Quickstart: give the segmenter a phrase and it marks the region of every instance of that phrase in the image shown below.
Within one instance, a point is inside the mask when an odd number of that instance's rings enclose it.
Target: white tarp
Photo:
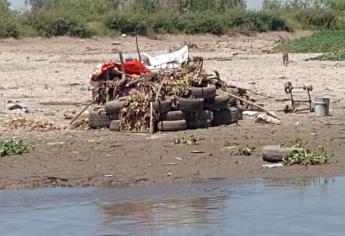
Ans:
[[[148,58],[148,65],[145,66],[151,70],[161,69],[170,68],[175,68],[181,66],[182,63],[187,61],[189,56],[188,46],[186,46],[177,51],[166,54],[155,56],[153,57],[145,53],[142,53],[142,55]]]

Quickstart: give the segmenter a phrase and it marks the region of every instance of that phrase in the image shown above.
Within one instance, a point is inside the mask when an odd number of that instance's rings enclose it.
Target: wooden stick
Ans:
[[[71,126],[79,117],[80,117],[82,113],[86,111],[93,103],[92,101],[91,103],[89,103],[86,107],[85,105],[85,109],[84,107],[80,113],[78,113],[78,114],[75,118],[74,117],[70,123]]]
[[[263,111],[270,116],[279,120],[281,119],[278,117],[270,111],[269,111],[262,107],[252,102],[242,98],[238,96],[233,94],[228,91],[228,94],[232,97],[236,99],[246,103],[255,107]]]
[[[119,52],[119,56],[121,64],[122,78],[125,78],[126,76],[125,68],[124,64],[123,53],[121,52]]]
[[[154,132],[154,126],[153,111],[153,104],[154,103],[150,102],[150,134],[153,134]]]
[[[43,102],[39,103],[40,105],[49,106],[66,106],[71,105],[75,106],[86,105],[85,103],[78,102],[58,101],[52,101],[48,102]]]
[[[142,67],[141,63],[142,59],[141,61],[141,56],[139,48],[138,40],[138,36],[136,33],[136,43],[137,51],[139,59],[140,75],[142,74]]]

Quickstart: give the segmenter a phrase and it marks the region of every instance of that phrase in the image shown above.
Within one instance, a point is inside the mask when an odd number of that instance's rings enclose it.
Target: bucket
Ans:
[[[315,115],[318,116],[328,116],[329,114],[330,98],[316,98],[315,101]]]

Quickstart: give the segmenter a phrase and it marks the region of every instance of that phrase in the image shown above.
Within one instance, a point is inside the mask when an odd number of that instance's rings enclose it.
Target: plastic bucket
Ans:
[[[330,99],[328,98],[316,98],[315,101],[315,115],[318,116],[328,116],[329,114]]]

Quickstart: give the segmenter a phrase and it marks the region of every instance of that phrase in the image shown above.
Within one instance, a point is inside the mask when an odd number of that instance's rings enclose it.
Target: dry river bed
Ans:
[[[273,54],[267,53],[275,46],[280,35],[286,38],[292,38],[307,34],[303,32],[292,34],[280,32],[252,36],[217,37],[208,35],[200,36],[163,36],[158,40],[140,38],[140,46],[141,50],[154,55],[175,49],[187,43],[197,45],[191,52],[191,56],[204,56],[205,66],[209,71],[218,70],[223,78],[230,83],[264,94],[270,98],[249,94],[281,117],[281,125],[259,124],[249,117],[237,124],[225,127],[212,127],[208,129],[151,135],[126,133],[122,134],[103,130],[76,131],[67,129],[59,131],[37,132],[28,132],[22,129],[10,130],[4,124],[19,115],[5,109],[8,101],[17,101],[31,109],[31,113],[22,115],[27,118],[48,120],[59,126],[65,126],[69,123],[64,118],[64,113],[82,110],[80,106],[43,105],[40,103],[52,101],[86,103],[91,99],[88,84],[89,78],[96,64],[112,59],[117,59],[117,52],[122,51],[127,55],[135,56],[135,38],[121,38],[73,39],[69,38],[0,40],[0,140],[15,137],[24,139],[30,146],[30,152],[23,155],[0,158],[0,188],[21,188],[51,186],[94,186],[105,185],[118,186],[123,185],[195,181],[217,179],[342,175],[345,171],[344,142],[345,138],[343,89],[345,72],[345,62],[326,62],[305,60],[314,56],[309,54],[291,54],[289,67],[283,67],[280,53]],[[297,166],[269,169],[262,168],[261,148],[265,145],[280,144],[300,137],[314,147],[322,146],[335,155],[328,165],[321,166],[303,167]],[[314,85],[313,96],[331,97],[331,117],[318,118],[309,113],[285,114],[280,111],[288,103],[275,100],[286,98],[282,85],[289,81],[296,85]],[[174,139],[181,133],[193,134],[202,140],[197,146],[174,145]],[[247,144],[254,146],[255,150],[251,156],[234,156],[233,151]]]

